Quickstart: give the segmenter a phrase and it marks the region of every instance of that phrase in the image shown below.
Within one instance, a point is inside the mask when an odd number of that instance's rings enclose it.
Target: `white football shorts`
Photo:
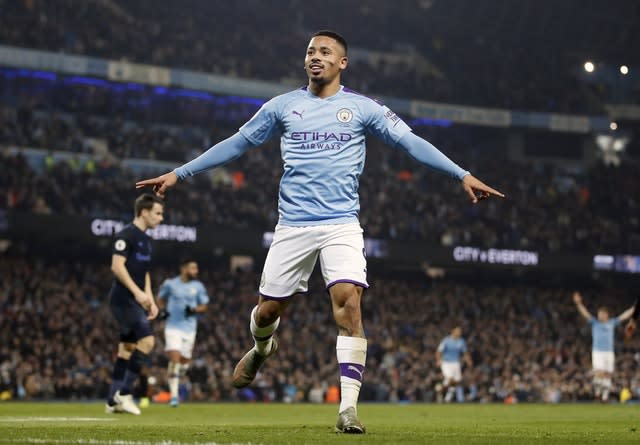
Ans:
[[[461,365],[460,362],[448,362],[444,361],[441,366],[441,370],[443,375],[445,384],[451,382],[460,382],[462,379]]]
[[[614,352],[610,351],[592,351],[592,366],[594,371],[605,371],[610,373],[614,373],[615,361],[615,357]]]
[[[177,329],[165,328],[165,351],[179,351],[182,357],[189,359],[191,358],[195,342],[196,332],[187,332]]]
[[[357,223],[341,224],[296,227],[276,225],[273,240],[266,258],[260,284],[259,291],[262,296],[269,299],[287,298],[296,293],[308,292],[308,280],[319,257],[322,274],[327,289],[336,283],[345,282],[352,283],[365,288],[369,287],[366,278],[366,258],[364,248],[363,230],[358,222]]]

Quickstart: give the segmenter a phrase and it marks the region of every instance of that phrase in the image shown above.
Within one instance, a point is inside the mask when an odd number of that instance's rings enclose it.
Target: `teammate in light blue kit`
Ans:
[[[221,165],[236,158],[252,147],[279,135],[284,169],[279,192],[279,221],[265,262],[259,290],[259,300],[250,317],[250,329],[256,344],[239,362],[234,371],[232,384],[239,388],[249,385],[266,359],[278,349],[273,335],[293,295],[306,292],[309,277],[318,258],[331,301],[338,332],[336,348],[341,377],[341,400],[336,430],[346,433],[365,433],[365,428],[357,416],[357,403],[365,365],[367,346],[362,324],[360,306],[363,289],[368,288],[362,228],[359,223],[359,179],[365,163],[365,134],[374,135],[392,146],[403,150],[419,161],[458,179],[473,203],[491,195],[503,197],[501,193],[483,183],[453,162],[429,143],[412,133],[410,128],[390,109],[341,85],[339,78],[348,65],[347,43],[343,37],[333,31],[319,31],[312,36],[306,51],[304,65],[309,84],[303,88],[278,96],[267,102],[236,134],[214,146],[194,160],[166,174],[136,183],[136,187],[152,186],[160,197],[181,179]]]
[[[463,357],[468,367],[472,367],[472,360],[467,348],[466,342],[462,337],[462,331],[460,326],[453,328],[450,335],[444,338],[439,345],[436,352],[436,361],[438,366],[440,366],[444,377],[443,384],[443,389],[445,393],[445,402],[451,402],[455,391],[457,402],[464,402],[463,389],[461,385],[462,378],[461,361]]]
[[[163,309],[162,314],[166,320],[165,329],[165,349],[169,359],[168,370],[169,384],[171,396],[170,406],[177,407],[179,403],[179,381],[186,373],[189,367],[196,336],[197,326],[197,314],[206,312],[209,297],[203,284],[197,278],[199,270],[197,262],[189,257],[180,261],[180,275],[164,281],[159,290],[159,302]]]
[[[615,318],[610,319],[608,309],[602,307],[598,309],[597,315],[597,319],[588,311],[582,302],[582,295],[578,292],[574,292],[573,299],[580,314],[590,323],[592,330],[592,359],[594,396],[607,402],[612,385],[612,378],[615,366],[614,341],[615,328],[622,322],[631,318],[634,312],[634,305]]]

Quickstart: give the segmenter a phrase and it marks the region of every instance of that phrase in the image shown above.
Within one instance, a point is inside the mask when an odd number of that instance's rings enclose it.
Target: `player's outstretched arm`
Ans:
[[[635,311],[635,305],[629,308],[623,312],[617,317],[620,322],[623,322],[632,319]]]
[[[469,196],[472,202],[476,203],[480,200],[493,196],[504,198],[504,194],[493,188],[488,186],[455,163],[430,143],[422,138],[410,132],[402,137],[397,143],[397,145],[418,161],[435,169],[447,174],[460,180],[465,191]]]
[[[153,187],[154,193],[160,197],[164,198],[168,189],[176,185],[179,179],[184,179],[188,176],[192,176],[199,173],[222,165],[240,156],[247,150],[254,145],[240,133],[237,133],[232,136],[218,143],[196,158],[171,172],[169,172],[157,177],[139,181],[135,184],[137,189],[149,186]]]
[[[582,302],[582,297],[580,293],[578,292],[574,292],[573,296],[573,300],[579,312],[585,319],[590,320],[593,318],[592,314],[588,311]]]

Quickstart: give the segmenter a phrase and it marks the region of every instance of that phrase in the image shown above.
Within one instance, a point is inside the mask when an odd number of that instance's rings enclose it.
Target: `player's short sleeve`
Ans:
[[[278,103],[277,97],[267,102],[256,112],[254,116],[239,129],[239,132],[249,141],[253,144],[258,145],[263,143],[274,136],[279,132]]]
[[[369,133],[381,139],[386,143],[393,146],[406,134],[412,130],[403,120],[387,107],[373,100],[368,100],[365,105],[368,119],[366,127]]]
[[[596,318],[592,317],[590,319],[589,317],[588,323],[592,326],[594,326],[595,325],[597,321]]]
[[[202,283],[199,283],[198,290],[197,300],[197,304],[200,305],[208,304],[210,299],[204,286]]]
[[[439,352],[443,352],[445,348],[445,342],[443,339],[443,342],[442,340],[438,346],[437,351]]]
[[[461,351],[462,353],[466,353],[468,350],[467,345],[465,340],[464,339],[461,343]]]
[[[170,285],[169,280],[165,279],[163,283],[161,285],[158,292],[158,297],[162,299],[168,299],[170,294]]]
[[[126,257],[128,257],[132,247],[133,242],[127,237],[126,233],[120,233],[116,235],[116,236],[113,242],[112,249],[112,255],[120,255]]]
[[[611,319],[612,324],[614,328],[618,326],[621,322],[621,321],[618,317],[614,317],[616,318]]]

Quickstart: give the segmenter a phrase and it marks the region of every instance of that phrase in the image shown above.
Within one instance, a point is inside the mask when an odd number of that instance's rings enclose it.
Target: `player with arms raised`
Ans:
[[[578,292],[574,292],[573,299],[580,314],[590,323],[592,331],[592,357],[594,393],[595,397],[607,402],[612,385],[612,378],[615,366],[614,340],[615,328],[622,322],[631,318],[634,311],[634,307],[629,308],[617,317],[611,319],[607,308],[603,307],[599,308],[597,314],[597,319],[587,310],[582,301],[582,295]]]
[[[161,199],[151,194],[144,194],[136,199],[134,207],[135,217],[132,223],[125,226],[115,237],[111,265],[114,278],[110,294],[110,309],[119,325],[120,333],[117,357],[114,367],[110,392],[105,411],[111,413],[122,411],[136,415],[140,414],[139,408],[135,405],[131,391],[154,345],[154,339],[149,321],[157,316],[158,308],[154,300],[151,288],[150,270],[152,249],[151,239],[146,230],[154,228],[162,222],[164,205]]]
[[[159,300],[158,302],[163,309],[164,318],[166,318],[165,331],[165,349],[169,359],[168,370],[170,393],[171,393],[170,406],[175,407],[179,406],[179,381],[186,373],[189,367],[195,342],[197,326],[197,315],[206,312],[209,297],[203,284],[197,279],[199,271],[197,262],[190,258],[185,258],[180,261],[180,274],[172,279],[167,279],[161,286],[158,294]]]
[[[341,399],[336,429],[345,433],[365,433],[365,428],[357,416],[357,403],[365,366],[367,346],[362,323],[360,306],[363,289],[368,288],[363,232],[359,222],[359,179],[365,163],[365,137],[367,133],[379,138],[391,146],[405,151],[417,160],[457,179],[474,203],[484,198],[503,195],[480,181],[453,162],[428,142],[412,133],[410,128],[390,109],[341,85],[341,74],[348,66],[347,41],[334,31],[319,31],[313,35],[307,47],[304,66],[308,79],[307,86],[271,99],[236,134],[214,146],[194,160],[162,176],[138,182],[137,187],[152,186],[160,197],[179,180],[221,165],[242,155],[246,150],[279,136],[284,169],[279,190],[279,221],[263,268],[257,305],[250,314],[250,329],[256,344],[238,363],[233,373],[233,384],[239,388],[249,385],[266,359],[279,348],[273,335],[280,322],[280,316],[296,294],[307,292],[309,278],[318,259],[331,302],[337,329],[336,353],[340,369]]]

